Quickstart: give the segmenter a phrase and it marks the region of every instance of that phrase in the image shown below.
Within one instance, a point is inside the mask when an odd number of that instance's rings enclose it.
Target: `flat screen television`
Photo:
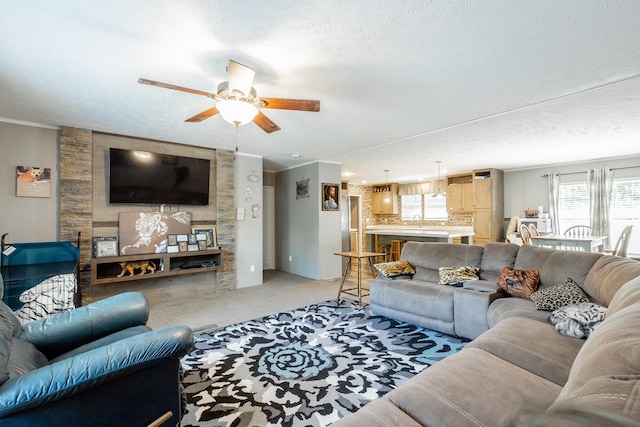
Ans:
[[[201,205],[208,205],[209,195],[210,160],[154,153],[150,152],[115,148],[109,148],[109,175],[108,196],[110,204]]]

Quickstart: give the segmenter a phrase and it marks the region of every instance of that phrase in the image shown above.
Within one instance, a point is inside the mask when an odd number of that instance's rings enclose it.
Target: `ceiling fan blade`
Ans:
[[[257,115],[254,117],[253,122],[261,128],[267,133],[271,133],[280,130],[280,127],[278,126],[265,115],[259,111]]]
[[[193,89],[183,87],[165,83],[155,81],[142,78],[138,79],[138,83],[143,84],[179,91],[205,96],[212,98],[215,98],[215,95],[211,93]]]
[[[185,120],[185,122],[200,122],[206,119],[219,113],[218,109],[215,106],[202,112],[190,118]]]
[[[272,98],[262,98],[261,96],[260,100],[262,101],[261,106],[265,108],[277,109],[305,111],[318,112],[320,111],[320,101],[314,100],[298,100],[294,99]]]
[[[248,96],[254,79],[255,74],[254,70],[246,66],[229,59],[228,63],[229,89],[239,91],[246,96]]]

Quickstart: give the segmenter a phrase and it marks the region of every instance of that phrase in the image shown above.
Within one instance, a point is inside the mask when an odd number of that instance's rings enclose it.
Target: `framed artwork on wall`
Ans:
[[[339,211],[339,184],[327,183],[322,183],[322,211]]]
[[[16,197],[32,197],[47,198],[51,196],[51,169],[42,167],[30,166],[16,166]]]
[[[304,198],[308,198],[310,197],[309,188],[309,178],[300,181],[296,181],[296,199]]]

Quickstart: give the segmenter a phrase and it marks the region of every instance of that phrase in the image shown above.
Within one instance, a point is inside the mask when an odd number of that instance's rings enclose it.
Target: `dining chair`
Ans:
[[[524,244],[531,244],[531,235],[530,230],[527,225],[523,224],[521,224],[520,229],[520,233],[523,245]]]
[[[540,234],[536,226],[532,223],[528,225],[529,229],[530,235],[532,237],[536,237],[541,235]]]
[[[591,236],[592,234],[592,229],[590,226],[582,225],[576,225],[578,226],[573,226],[568,228],[564,233],[565,236],[576,237],[580,237]]]
[[[623,257],[627,257],[627,250],[628,248],[630,235],[633,227],[632,225],[629,225],[624,228],[619,237],[613,250],[605,250],[605,252],[617,256]]]

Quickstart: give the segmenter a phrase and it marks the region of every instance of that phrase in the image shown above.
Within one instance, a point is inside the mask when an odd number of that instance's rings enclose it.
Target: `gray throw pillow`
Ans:
[[[548,319],[554,326],[557,331],[561,334],[577,338],[588,338],[594,328],[604,320],[607,309],[594,303],[583,303],[579,304],[574,304],[563,307],[552,312]]]
[[[538,290],[528,297],[534,302],[535,306],[538,310],[552,311],[568,305],[589,302],[589,299],[576,282],[569,278],[564,282],[557,285],[551,286]]]

